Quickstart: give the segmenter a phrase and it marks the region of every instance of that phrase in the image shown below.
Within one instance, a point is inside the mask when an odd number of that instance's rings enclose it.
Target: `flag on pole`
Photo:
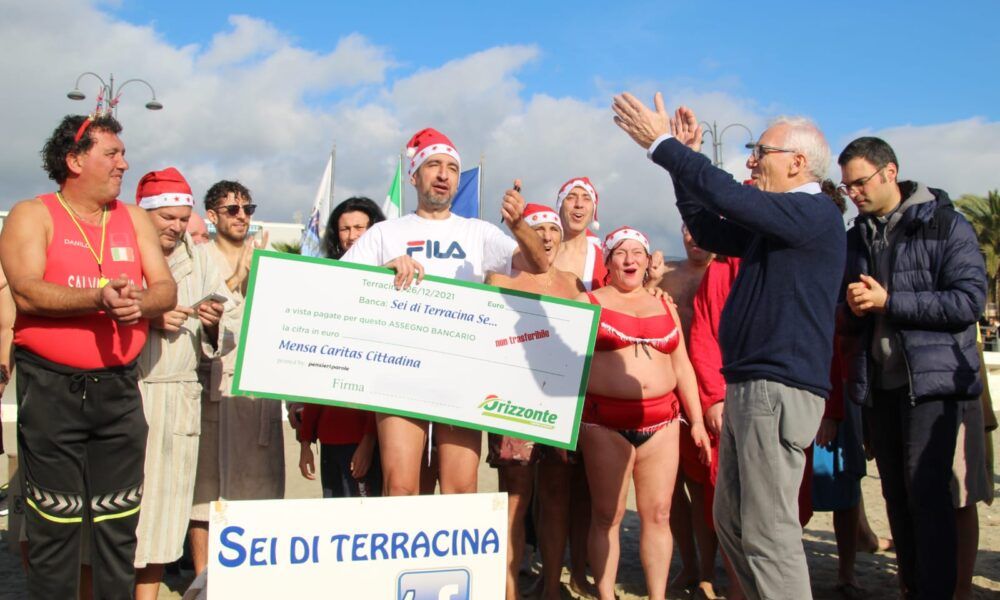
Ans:
[[[461,173],[457,192],[452,202],[451,209],[451,213],[468,218],[480,218],[480,184],[481,166],[478,166]]]
[[[394,219],[402,215],[402,159],[399,160],[393,180],[382,207],[382,211],[386,219]]]
[[[325,226],[325,222],[330,212],[330,200],[332,191],[334,154],[331,152],[318,188],[309,220],[302,234],[301,243],[301,254],[305,256],[318,257],[323,256],[321,241],[322,233]]]

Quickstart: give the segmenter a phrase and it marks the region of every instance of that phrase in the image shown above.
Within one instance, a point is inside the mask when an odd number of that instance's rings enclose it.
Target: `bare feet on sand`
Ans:
[[[570,590],[578,597],[585,600],[597,600],[598,596],[598,592],[596,586],[587,580],[580,582],[576,579],[571,579],[569,585]]]
[[[859,538],[858,543],[858,551],[872,554],[885,552],[894,550],[894,545],[891,538],[880,538],[873,535],[872,537]]]
[[[708,581],[700,581],[697,588],[693,597],[697,600],[717,600],[720,598],[716,594],[712,582]]]

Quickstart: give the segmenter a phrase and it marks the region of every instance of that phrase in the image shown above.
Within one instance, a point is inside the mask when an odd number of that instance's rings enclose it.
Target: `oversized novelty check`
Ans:
[[[235,394],[355,407],[479,429],[543,442],[559,447],[574,449],[600,311],[597,306],[431,276],[406,290],[395,290],[392,272],[387,269],[258,250],[254,257],[233,388]]]

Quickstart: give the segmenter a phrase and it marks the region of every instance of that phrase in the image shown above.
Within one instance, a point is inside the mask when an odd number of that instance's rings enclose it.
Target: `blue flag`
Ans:
[[[478,166],[474,168],[461,173],[460,180],[457,192],[452,202],[451,213],[468,218],[480,218],[480,198],[479,194],[481,167]]]

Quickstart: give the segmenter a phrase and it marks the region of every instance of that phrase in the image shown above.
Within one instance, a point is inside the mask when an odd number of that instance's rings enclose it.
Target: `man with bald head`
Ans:
[[[192,210],[190,214],[190,218],[187,224],[187,232],[195,245],[207,243],[211,240],[208,231],[206,221],[197,212]]]
[[[654,111],[628,93],[614,98],[615,122],[646,150],[651,159],[670,173],[674,184],[678,208],[698,246],[713,253],[742,258],[742,265],[721,317],[720,336],[726,390],[714,515],[719,539],[748,598],[811,598],[807,566],[801,540],[797,499],[805,461],[805,449],[815,438],[829,390],[836,303],[845,261],[845,229],[839,210],[820,187],[830,161],[830,150],[821,132],[807,118],[778,117],[760,137],[746,162],[754,185],[744,186],[700,154],[702,131],[694,112],[682,106],[671,119],[657,93]]]

